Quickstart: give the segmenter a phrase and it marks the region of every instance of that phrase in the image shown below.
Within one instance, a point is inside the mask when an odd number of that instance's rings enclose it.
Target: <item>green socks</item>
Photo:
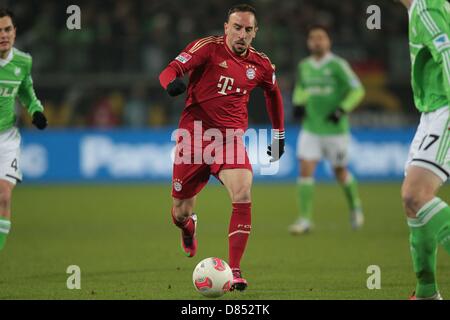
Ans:
[[[10,230],[11,226],[11,222],[8,220],[4,218],[0,217],[0,251],[2,250],[5,244],[7,236]]]
[[[361,207],[361,202],[359,197],[357,181],[356,180],[353,176],[352,174],[348,173],[347,181],[343,184],[342,185],[347,201],[351,210],[360,209]]]
[[[417,280],[416,292],[416,296],[422,298],[430,297],[437,293],[438,289],[435,276],[436,272],[436,264],[437,246],[439,242],[450,255],[450,209],[448,205],[439,198],[435,197],[421,208],[417,214],[417,219],[408,218],[408,223],[410,230],[410,249]]]
[[[301,218],[311,221],[312,213],[313,198],[314,184],[314,178],[299,178],[297,184],[298,191],[299,209],[299,214]]]
[[[312,215],[313,204],[314,182],[314,178],[299,178],[297,183],[299,206],[299,212],[300,218],[306,219],[311,221]],[[350,207],[352,210],[361,208],[361,203],[358,192],[358,187],[356,179],[349,173],[348,178],[346,183],[342,185],[345,195]]]

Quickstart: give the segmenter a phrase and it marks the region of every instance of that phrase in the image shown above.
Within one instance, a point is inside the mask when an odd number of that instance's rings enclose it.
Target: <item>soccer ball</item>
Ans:
[[[194,286],[198,292],[207,297],[217,298],[223,295],[230,290],[233,278],[232,271],[228,264],[222,259],[214,257],[210,257],[205,259],[198,263],[193,272],[193,282]]]

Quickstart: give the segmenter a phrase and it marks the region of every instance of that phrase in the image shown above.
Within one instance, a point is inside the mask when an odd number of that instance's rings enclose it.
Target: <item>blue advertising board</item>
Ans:
[[[41,132],[30,130],[22,130],[22,148],[21,165],[25,182],[43,182],[47,183],[60,182],[68,183],[75,182],[170,182],[173,162],[172,157],[174,146],[172,135],[175,128],[169,128],[138,130],[49,130]],[[400,180],[403,176],[403,171],[410,143],[414,133],[414,129],[396,129],[382,130],[354,129],[352,133],[350,148],[350,168],[361,181],[373,181]],[[298,173],[298,162],[296,158],[296,146],[299,127],[289,127],[286,131],[286,152],[280,162],[269,164],[266,150],[269,139],[265,134],[270,131],[264,129],[256,131],[258,140],[246,139],[249,151],[249,156],[253,166],[256,181],[275,182],[295,181]],[[322,162],[317,169],[316,180],[329,180],[333,178],[332,171],[327,162]]]

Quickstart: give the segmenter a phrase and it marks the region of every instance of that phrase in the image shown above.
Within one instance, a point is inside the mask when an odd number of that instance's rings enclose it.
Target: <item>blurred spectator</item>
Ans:
[[[146,97],[146,88],[143,84],[139,84],[133,87],[131,95],[124,107],[124,125],[130,127],[141,128],[145,127],[148,123],[149,116],[148,107],[148,103]]]
[[[88,125],[95,127],[102,128],[106,129],[116,127],[120,124],[120,119],[117,108],[116,102],[114,100],[117,98],[113,95],[108,96],[101,96],[93,106],[91,112],[88,117]]]

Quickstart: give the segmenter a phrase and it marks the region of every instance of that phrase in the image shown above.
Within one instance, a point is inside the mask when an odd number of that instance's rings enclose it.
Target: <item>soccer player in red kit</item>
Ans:
[[[179,163],[179,158],[186,155],[186,146],[192,146],[192,139],[178,139],[173,170],[172,193],[173,201],[172,216],[174,224],[182,231],[182,248],[188,257],[193,257],[197,249],[197,241],[195,235],[197,217],[193,212],[197,194],[206,185],[211,174],[218,178],[228,191],[232,202],[232,213],[229,228],[229,264],[233,272],[232,290],[244,290],[247,286],[247,282],[241,275],[240,264],[251,229],[251,190],[253,174],[241,135],[228,140],[229,129],[245,131],[248,125],[248,115],[247,106],[251,91],[257,86],[263,88],[266,100],[266,108],[272,123],[273,131],[272,143],[267,152],[272,161],[277,161],[284,152],[284,116],[281,94],[276,81],[274,67],[266,55],[255,50],[251,45],[257,31],[256,11],[253,7],[244,4],[232,7],[228,13],[228,18],[224,25],[224,36],[211,36],[192,42],[161,72],[159,79],[162,87],[173,97],[185,92],[186,87],[180,77],[189,74],[186,103],[179,124],[179,128],[194,135],[194,122],[201,121],[201,133],[211,129],[219,130],[225,137],[226,143],[232,142],[234,152],[229,152],[222,144],[218,147],[227,150],[226,161],[216,158],[213,162],[201,161],[201,163]],[[203,140],[200,146],[200,152],[213,142]],[[194,141],[194,151],[188,151],[188,158],[193,158],[196,149]],[[216,150],[215,157],[223,153]],[[239,161],[239,154],[243,155],[243,161]]]

